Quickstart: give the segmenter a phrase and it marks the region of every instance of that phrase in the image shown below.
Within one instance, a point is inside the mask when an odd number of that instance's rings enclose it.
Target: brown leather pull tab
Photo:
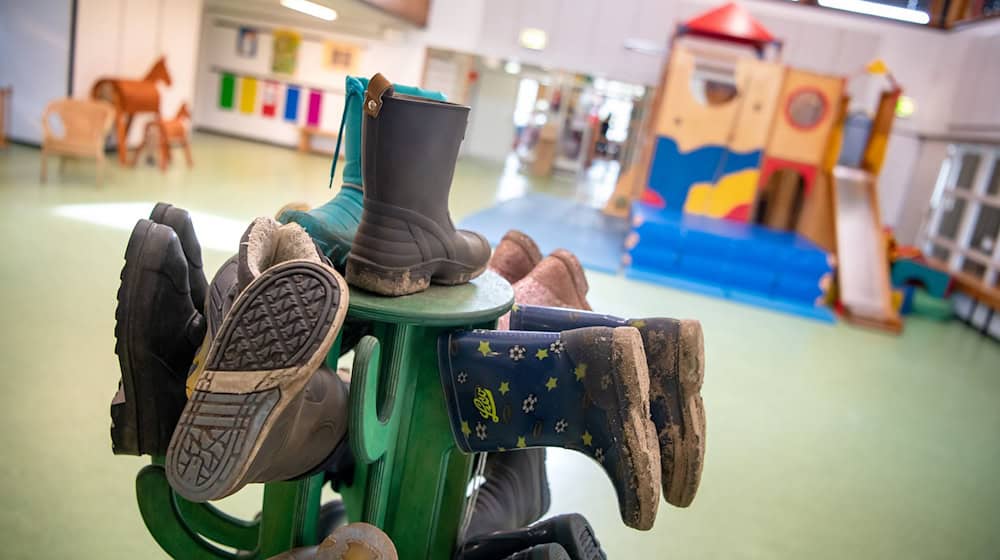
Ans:
[[[382,97],[388,90],[391,95],[392,84],[380,73],[378,73],[370,79],[365,95],[364,111],[371,117],[377,117],[382,106]]]

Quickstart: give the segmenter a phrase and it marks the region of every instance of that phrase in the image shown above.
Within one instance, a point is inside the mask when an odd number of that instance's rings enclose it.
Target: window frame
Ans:
[[[950,271],[961,272],[967,260],[986,267],[980,280],[987,286],[997,286],[1000,279],[1000,231],[996,233],[991,254],[985,254],[977,248],[970,246],[976,225],[985,206],[1000,211],[1000,194],[990,196],[987,192],[993,173],[1000,173],[1000,146],[977,144],[952,143],[948,147],[948,154],[940,169],[929,209],[929,216],[920,237],[919,245],[925,254],[931,255],[934,245],[948,250],[949,254],[945,263]],[[939,234],[943,217],[951,208],[950,201],[962,199],[966,203],[953,239]],[[979,159],[969,189],[957,188],[957,182],[962,170],[963,157],[971,154],[979,155]]]

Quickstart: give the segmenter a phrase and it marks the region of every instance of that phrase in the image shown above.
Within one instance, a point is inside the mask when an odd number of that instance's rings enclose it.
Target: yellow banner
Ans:
[[[256,78],[246,77],[241,78],[240,95],[239,110],[243,113],[249,114],[254,112],[256,98],[257,82]]]

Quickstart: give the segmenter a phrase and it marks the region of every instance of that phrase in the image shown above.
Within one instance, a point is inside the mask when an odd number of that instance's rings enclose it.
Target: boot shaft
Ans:
[[[593,312],[561,308],[522,304],[514,307],[510,314],[510,330],[521,330],[554,332],[590,326],[618,327],[631,326],[629,320],[615,316]]]
[[[368,79],[364,77],[347,76],[345,80],[345,99],[340,136],[338,140],[338,146],[343,141],[344,149],[344,160],[343,182],[345,186],[351,186],[359,189],[363,188],[363,182],[361,162],[362,158],[362,126],[364,93],[368,86]],[[417,87],[395,84],[394,88],[398,93],[440,101],[446,101],[445,96],[439,92],[421,89]],[[331,182],[337,163],[339,150],[334,155],[331,171]]]
[[[372,91],[378,84],[372,83],[366,92],[362,139],[363,151],[362,164],[366,209],[369,200],[409,210],[438,223],[454,228],[448,212],[448,199],[460,147],[466,129],[470,107],[402,94],[382,78],[380,91]]]

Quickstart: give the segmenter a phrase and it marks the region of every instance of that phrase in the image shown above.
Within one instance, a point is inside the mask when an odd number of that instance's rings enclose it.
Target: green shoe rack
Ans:
[[[469,328],[492,328],[513,303],[513,292],[508,282],[489,270],[469,284],[449,287],[436,286],[417,294],[390,299],[352,289],[348,318],[370,322],[372,335],[364,336],[355,349],[348,417],[350,447],[356,461],[353,482],[340,489],[350,522],[363,521],[382,528],[392,539],[402,560],[451,558],[465,509],[466,493],[473,457],[458,451],[452,435],[438,371],[436,338],[445,331]],[[265,484],[261,514],[251,522],[231,517],[210,504],[191,503],[174,493],[167,482],[161,457],[139,471],[136,482],[138,506],[147,528],[162,549],[176,559],[264,559],[298,546],[316,545],[322,473],[300,480]],[[329,353],[328,362],[335,371],[340,345],[339,339]]]

